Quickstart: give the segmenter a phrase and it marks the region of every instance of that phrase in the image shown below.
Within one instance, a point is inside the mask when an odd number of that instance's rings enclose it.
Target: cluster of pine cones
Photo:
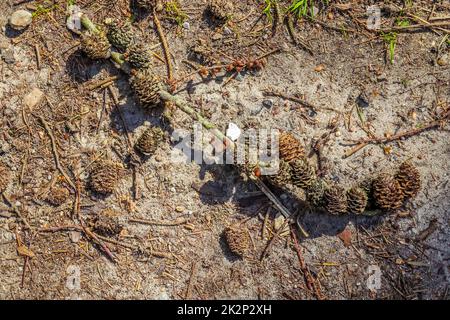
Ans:
[[[295,138],[291,133],[281,132],[279,139],[279,148],[280,160],[278,174],[271,176],[267,176],[270,183],[281,188],[291,185],[304,189],[308,201],[313,207],[320,208],[333,215],[341,215],[346,213],[361,214],[368,208],[373,206],[386,211],[399,209],[406,201],[415,197],[421,187],[421,181],[420,174],[416,167],[408,161],[403,163],[394,175],[385,173],[374,179],[353,187],[347,190],[336,184],[328,181],[317,176],[314,168],[305,157],[305,151],[300,141]]]
[[[104,26],[96,26],[96,30],[89,30],[83,33],[81,37],[81,49],[88,57],[94,60],[107,59],[111,56],[112,46],[122,53],[122,58],[130,65],[132,77],[130,79],[130,83],[138,100],[143,108],[152,109],[160,104],[159,92],[162,88],[162,84],[160,80],[151,69],[152,58],[149,47],[136,39],[134,30],[130,22],[121,22],[106,18]],[[142,1],[151,3],[155,1]]]

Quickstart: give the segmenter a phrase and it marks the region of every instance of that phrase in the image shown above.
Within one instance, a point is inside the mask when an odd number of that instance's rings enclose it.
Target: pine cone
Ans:
[[[0,162],[0,194],[6,190],[9,184],[11,179],[11,175],[9,169],[2,164]]]
[[[347,191],[347,200],[348,212],[357,215],[363,213],[365,210],[368,202],[368,198],[367,193],[363,189],[358,187],[354,187]]]
[[[278,174],[266,176],[268,177],[269,182],[275,186],[282,188],[286,186],[287,184],[291,184],[292,183],[291,176],[291,169],[290,165],[286,162],[282,160],[280,160],[279,165],[279,169],[277,173]]]
[[[90,186],[92,190],[98,193],[106,195],[112,193],[115,189],[120,178],[122,171],[123,167],[119,164],[112,161],[106,160],[98,163],[92,170],[90,176]]]
[[[132,44],[128,49],[127,53],[125,54],[125,58],[132,68],[137,69],[142,69],[149,68],[151,65],[152,57],[149,52],[149,50],[145,44],[139,43],[135,43],[137,44]]]
[[[311,184],[306,190],[306,198],[309,203],[314,207],[318,208],[322,208],[325,205],[324,200],[324,196],[325,192],[328,188],[328,186],[326,182],[322,179],[315,179]]]
[[[119,234],[123,230],[123,226],[121,224],[119,220],[119,214],[115,211],[110,209],[106,209],[94,216],[94,217],[90,223],[91,226],[96,233],[102,236],[114,236]]]
[[[143,108],[151,109],[159,105],[160,101],[159,91],[163,88],[159,78],[156,76],[150,68],[146,69],[142,69],[134,72],[134,76],[130,79],[132,87],[138,100]]]
[[[225,239],[231,251],[237,256],[244,257],[249,249],[251,241],[250,237],[248,233],[247,229],[238,227],[227,227],[224,232]]]
[[[219,23],[223,23],[227,21],[227,20],[231,14],[234,8],[232,2],[231,2],[227,0],[210,0],[210,1],[207,7],[207,10],[211,16],[213,20],[214,20]]]
[[[373,194],[375,202],[378,207],[382,209],[388,210],[392,210],[397,209],[401,207],[403,203],[404,197],[400,184],[395,178],[388,174],[383,174],[373,182]]]
[[[51,205],[55,206],[59,206],[65,203],[69,197],[70,196],[70,192],[69,191],[66,187],[62,186],[58,186],[51,188],[51,189],[46,199]]]
[[[305,151],[300,141],[296,138],[291,133],[287,132],[281,132],[279,138],[279,150],[280,158],[289,163],[294,160],[303,158],[305,155]]]
[[[414,198],[420,190],[421,186],[421,180],[420,173],[416,167],[410,162],[406,161],[406,162],[402,163],[395,177],[399,183],[405,198],[406,199]]]
[[[146,129],[136,142],[135,147],[138,151],[147,156],[155,154],[157,148],[164,138],[164,132],[158,127],[152,127],[147,129]]]
[[[111,46],[106,35],[103,31],[96,33],[89,31],[86,32],[81,35],[81,48],[84,53],[91,59],[95,60],[102,59],[108,59],[111,55]]]
[[[329,213],[333,215],[341,215],[347,213],[347,197],[346,193],[344,189],[336,185],[334,185],[325,191],[324,196],[324,209]]]
[[[314,168],[306,159],[302,158],[294,160],[290,163],[291,167],[292,182],[295,186],[306,189],[315,181],[317,177]]]
[[[113,21],[112,19],[107,19],[105,22],[108,28],[107,35],[108,39],[112,45],[121,50],[126,50],[130,46],[133,41],[134,36],[131,24],[129,22],[121,23],[117,21]]]

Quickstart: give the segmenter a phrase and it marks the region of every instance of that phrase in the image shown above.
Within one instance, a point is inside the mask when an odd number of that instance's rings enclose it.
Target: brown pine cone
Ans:
[[[154,154],[160,144],[164,139],[164,133],[161,128],[157,127],[152,127],[146,129],[136,142],[135,147],[138,151],[145,155],[149,156]]]
[[[96,33],[89,31],[82,33],[81,40],[81,48],[84,53],[91,59],[95,60],[104,59],[108,59],[111,55],[111,45],[104,31],[99,31],[101,32]]]
[[[346,193],[344,189],[336,185],[334,185],[327,189],[324,194],[324,209],[329,213],[333,215],[341,215],[347,213],[347,197]]]
[[[105,23],[107,26],[107,36],[110,43],[118,49],[123,51],[127,49],[132,43],[134,38],[134,34],[131,23],[127,22],[123,22],[116,20],[110,19],[106,19]]]
[[[146,68],[135,71],[133,77],[129,80],[131,81],[131,85],[138,100],[142,107],[147,109],[151,109],[157,107],[160,103],[160,97],[159,92],[162,88],[162,84],[160,80],[154,73],[150,68]]]
[[[117,162],[106,160],[104,160],[95,165],[92,170],[90,174],[90,186],[92,190],[98,193],[106,195],[112,193],[115,189],[122,173],[123,166]]]
[[[291,184],[292,183],[291,176],[291,169],[290,165],[286,162],[282,160],[280,160],[279,164],[279,168],[277,173],[273,175],[268,175],[267,178],[272,185],[282,188],[286,186],[287,184]]]
[[[368,202],[368,198],[367,194],[363,189],[358,187],[354,187],[347,191],[347,200],[348,212],[357,215],[363,213],[365,210]]]
[[[279,150],[280,158],[289,163],[294,160],[303,158],[305,155],[305,151],[303,146],[300,141],[296,138],[291,133],[287,132],[281,132],[279,138]]]
[[[305,190],[306,198],[310,205],[316,208],[322,208],[324,205],[324,196],[325,192],[328,188],[328,184],[323,179],[317,178],[319,179],[314,180],[309,187]]]
[[[111,209],[106,209],[98,214],[96,214],[90,222],[92,229],[98,234],[102,236],[115,236],[119,234],[123,230],[123,226],[121,224],[119,220],[119,213]]]
[[[251,240],[249,235],[247,229],[239,227],[234,226],[230,226],[225,229],[224,233],[225,239],[229,247],[231,252],[240,257],[244,257],[248,251],[250,247]]]
[[[394,177],[389,174],[383,174],[373,181],[373,194],[376,205],[380,208],[386,210],[393,210],[398,209],[403,205],[404,196],[400,184]]]
[[[49,193],[46,198],[46,199],[51,205],[55,206],[59,206],[65,203],[69,197],[70,196],[70,192],[69,191],[66,187],[62,186],[56,186],[52,188],[51,188]]]
[[[210,0],[210,1],[207,7],[207,10],[210,14],[213,20],[217,22],[222,23],[226,22],[231,15],[233,11],[234,7],[232,2],[228,0]]]
[[[137,69],[142,69],[149,68],[151,65],[152,57],[149,52],[149,48],[145,44],[141,43],[135,43],[130,46],[127,51],[125,55],[125,60],[129,63],[132,68]]]
[[[421,187],[421,178],[420,173],[416,167],[410,162],[406,161],[406,162],[402,163],[395,177],[399,183],[405,198],[405,200],[415,197],[419,191]]]
[[[11,175],[9,169],[1,163],[0,164],[0,194],[6,190],[9,184],[11,179]]]
[[[301,158],[302,159],[297,159],[291,162],[290,161],[291,169],[292,183],[296,186],[305,189],[312,185],[317,178],[314,167],[305,159]]]

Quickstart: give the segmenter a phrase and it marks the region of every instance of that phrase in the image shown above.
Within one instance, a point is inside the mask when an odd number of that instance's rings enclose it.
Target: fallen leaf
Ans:
[[[351,245],[352,241],[352,232],[348,229],[344,229],[340,234],[339,232],[338,237],[343,241],[344,245],[344,246],[349,247]]]
[[[34,258],[35,256],[34,251],[33,253],[30,249],[23,245],[17,247],[17,251],[20,256],[26,256],[24,257]]]

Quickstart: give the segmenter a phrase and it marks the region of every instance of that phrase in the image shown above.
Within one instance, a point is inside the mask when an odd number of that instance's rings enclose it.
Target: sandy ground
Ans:
[[[384,171],[394,171],[403,160],[410,159],[420,169],[424,185],[416,199],[398,212],[373,218],[349,216],[333,217],[305,208],[280,190],[274,190],[289,210],[299,213],[298,220],[311,235],[307,239],[299,236],[305,264],[313,280],[313,286],[307,281],[289,232],[276,238],[265,259],[259,259],[270,238],[278,212],[252,183],[244,180],[230,166],[171,163],[174,142],[169,137],[152,158],[137,167],[135,181],[128,165],[127,130],[132,143],[147,126],[160,123],[160,112],[144,112],[135,101],[126,76],[107,61],[92,62],[78,50],[79,37],[65,27],[65,1],[53,1],[60,6],[36,16],[31,26],[20,34],[7,27],[8,16],[19,7],[46,5],[42,0],[14,6],[12,0],[0,3],[0,51],[0,160],[11,172],[13,178],[5,194],[33,229],[28,230],[6,202],[0,204],[0,298],[5,299],[259,299],[448,299],[450,244],[449,184],[450,152],[448,125],[384,145],[371,144],[348,157],[349,140],[368,138],[361,128],[361,119],[379,137],[422,127],[448,109],[450,93],[449,45],[440,29],[422,29],[398,34],[394,64],[390,63],[386,44],[377,33],[365,29],[367,2],[334,1],[320,12],[316,22],[299,21],[295,28],[297,35],[306,41],[314,55],[293,44],[285,27],[279,26],[273,38],[270,23],[264,16],[255,24],[264,7],[263,2],[235,1],[231,21],[224,27],[211,25],[204,13],[206,1],[179,1],[188,16],[189,28],[178,26],[165,17],[161,19],[173,59],[175,77],[180,80],[177,94],[194,104],[224,132],[230,121],[243,128],[269,128],[290,130],[310,149],[314,141],[333,130],[322,152],[324,169],[331,179],[348,186]],[[87,218],[106,208],[117,209],[125,228],[108,246],[118,259],[112,263],[96,245],[78,232],[37,233],[36,229],[73,224],[72,210],[75,193],[59,208],[50,205],[44,200],[50,186],[62,178],[56,168],[51,141],[38,116],[50,123],[61,163],[75,182],[74,172],[80,172],[81,214]],[[184,79],[193,70],[185,61],[198,38],[207,40],[222,61],[254,58],[279,47],[281,51],[267,57],[267,63],[261,72],[241,74],[227,83],[230,73],[205,82],[197,75]],[[87,186],[89,167],[102,156],[124,163],[128,169],[114,195],[101,198],[94,196]],[[230,252],[223,238],[224,227],[243,221],[252,238],[251,252],[242,260]],[[76,1],[97,23],[107,16],[130,17],[128,1],[121,0],[112,5],[107,1]],[[153,45],[159,41],[150,18],[141,12],[134,12],[136,32],[141,39]],[[119,96],[119,112],[106,89],[88,87],[114,74],[118,76],[111,89]],[[264,90],[275,90],[289,96],[297,95],[318,108],[317,112],[292,101],[263,95]],[[171,221],[185,217],[189,223],[172,226],[145,225],[129,221],[133,218]],[[31,109],[24,107],[24,96],[38,87],[47,97]],[[427,17],[432,7],[427,1],[417,1],[406,13]],[[180,111],[175,111],[173,127],[192,130],[192,120]],[[444,17],[450,14],[448,3],[437,1],[433,16]],[[35,254],[32,259],[18,253],[17,236]],[[381,287],[370,290],[371,270],[380,275]],[[153,67],[165,78],[165,64],[154,58]],[[391,26],[395,18],[382,11],[383,26]],[[368,103],[357,111],[362,95]],[[42,59],[37,67],[36,45]],[[311,152],[311,161],[317,161],[317,156]],[[162,57],[161,47],[154,50]]]

